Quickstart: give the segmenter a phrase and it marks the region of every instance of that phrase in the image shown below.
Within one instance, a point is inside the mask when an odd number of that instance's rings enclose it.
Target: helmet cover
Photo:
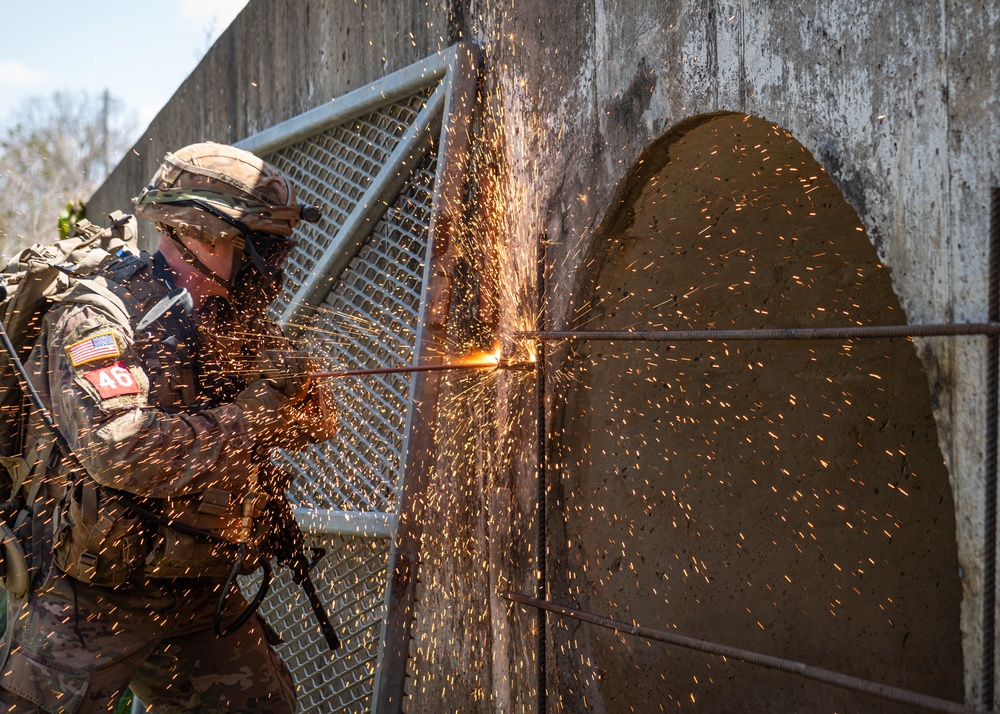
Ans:
[[[237,237],[242,231],[213,213],[218,212],[242,224],[250,231],[289,237],[301,214],[301,207],[295,205],[294,188],[279,171],[250,152],[223,144],[204,142],[190,145],[166,156],[147,187],[133,200],[138,215],[146,217],[171,228],[177,237],[188,237],[213,246],[217,240]]]

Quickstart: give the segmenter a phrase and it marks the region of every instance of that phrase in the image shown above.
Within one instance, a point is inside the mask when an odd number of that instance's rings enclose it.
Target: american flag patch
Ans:
[[[73,367],[99,360],[108,358],[119,357],[121,353],[114,336],[113,332],[109,330],[70,345],[66,348]]]

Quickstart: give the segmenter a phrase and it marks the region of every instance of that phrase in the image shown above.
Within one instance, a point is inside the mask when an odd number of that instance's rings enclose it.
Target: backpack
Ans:
[[[28,357],[41,330],[42,320],[50,306],[96,270],[111,256],[139,255],[135,217],[116,211],[109,216],[111,223],[107,228],[101,228],[84,219],[74,225],[68,238],[49,244],[35,244],[16,255],[0,273],[0,317],[11,343],[22,361]],[[21,378],[6,349],[0,347],[0,467],[0,500],[0,505],[11,505],[10,501],[33,467],[31,455],[25,453],[25,435],[31,406],[21,384]],[[73,301],[81,300],[74,295]]]
[[[102,229],[85,220],[75,224],[69,237],[48,245],[36,244],[22,251],[0,273],[0,319],[19,359],[27,359],[41,331],[43,319],[52,303],[89,303],[126,312],[119,300],[100,284],[98,271],[111,258],[140,257],[135,218],[117,211],[109,215],[111,226]],[[39,468],[45,468],[54,450],[54,437],[46,445],[26,444],[29,416],[33,408],[22,387],[21,377],[7,350],[0,346],[0,468],[0,501],[0,588],[22,599],[41,563],[42,538],[38,532],[37,494],[43,478],[31,478]],[[341,644],[311,581],[309,573],[326,551],[315,547],[311,559],[305,556],[303,536],[285,500],[283,507],[271,515],[272,537],[279,538],[279,548],[272,553],[280,563],[293,569],[293,580],[303,588],[331,651]],[[265,575],[258,595],[230,627],[221,628],[221,609],[217,609],[212,628],[220,636],[234,632],[255,611],[269,588],[271,567],[266,559],[261,560]],[[0,631],[7,630],[0,648],[0,669],[6,661],[13,641],[14,617],[4,625],[0,619]],[[131,504],[139,515],[161,525],[178,528],[183,524],[172,524]],[[218,542],[218,537],[186,525],[188,534],[200,537],[209,536],[210,542]],[[237,571],[234,565],[226,585],[227,594]]]

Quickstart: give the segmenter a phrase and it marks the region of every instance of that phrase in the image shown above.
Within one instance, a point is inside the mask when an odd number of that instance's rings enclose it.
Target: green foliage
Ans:
[[[128,714],[131,712],[133,700],[133,694],[131,690],[127,689],[115,706],[113,710],[113,714]]]
[[[36,97],[26,100],[8,116],[7,123],[0,128],[0,252],[9,256],[22,247],[37,242],[50,243],[63,228],[60,213],[67,204],[82,204],[100,184],[132,143],[134,122],[120,102],[106,93],[95,97],[84,93],[55,93],[49,98]]]
[[[86,205],[81,201],[78,200],[67,203],[65,208],[59,215],[58,223],[59,239],[65,239],[68,237],[73,225],[86,217]]]

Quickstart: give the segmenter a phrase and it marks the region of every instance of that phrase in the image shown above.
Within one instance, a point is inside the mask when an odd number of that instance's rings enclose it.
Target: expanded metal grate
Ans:
[[[307,546],[324,547],[329,553],[311,573],[319,595],[327,607],[342,643],[340,650],[332,654],[315,624],[308,601],[287,570],[277,569],[270,594],[261,606],[260,613],[273,628],[281,634],[283,642],[277,649],[291,670],[296,683],[299,712],[368,712],[384,607],[385,571],[389,545],[387,540],[357,537],[321,536],[307,538]],[[258,577],[243,583],[244,593],[256,592]]]
[[[332,284],[328,297],[307,318],[311,324],[303,336],[311,354],[329,370],[408,365],[413,358],[436,165],[434,154],[426,156],[358,253]],[[369,712],[384,605],[389,539],[333,536],[324,540],[329,553],[312,574],[343,644],[341,650],[331,656],[318,629],[308,602],[286,572],[279,569],[273,588],[260,611],[284,639],[278,649],[296,679],[300,711]],[[287,495],[296,508],[394,514],[400,485],[410,387],[408,376],[388,375],[373,378],[334,380],[332,387],[341,418],[336,438],[298,452],[276,451],[273,460],[294,479]],[[336,186],[315,184],[300,189],[300,173],[288,169],[288,157],[308,155],[298,145],[281,153],[297,192],[336,192]],[[285,298],[296,287],[286,285]],[[306,199],[324,202],[324,195]]]
[[[353,369],[405,366],[411,363],[416,333],[436,160],[428,155],[372,234],[369,241],[349,264],[319,308],[307,336],[311,354],[324,363],[324,369]],[[278,464],[298,475],[288,495],[296,507],[394,513],[399,486],[411,381],[408,375],[381,375],[337,380],[331,384],[340,413],[339,434],[332,440],[297,453],[280,452]]]
[[[324,371],[408,366],[418,359],[426,273],[434,211],[439,210],[439,180],[444,185],[438,151],[450,136],[445,108],[454,89],[451,77],[462,53],[453,47],[339,99],[240,142],[283,172],[295,186],[298,202],[319,204],[324,214],[319,223],[298,225],[298,245],[290,257],[283,292],[272,308],[272,316],[305,345]],[[373,694],[386,628],[388,571],[393,557],[392,540],[401,503],[412,433],[414,377],[407,374],[333,380],[331,386],[340,414],[339,432],[332,440],[297,452],[275,451],[272,459],[294,478],[287,494],[310,542],[329,551],[311,575],[343,644],[335,654],[329,652],[304,595],[280,567],[260,613],[284,638],[278,650],[293,672],[301,712],[369,712],[379,708]],[[256,576],[240,581],[246,595],[256,592]],[[464,93],[453,103],[466,113],[471,102]]]
[[[298,232],[299,245],[287,262],[285,291],[275,304],[275,315],[281,315],[287,309],[290,298],[313,271],[320,258],[329,247],[332,239],[344,224],[426,102],[430,92],[424,90],[396,103],[386,106],[264,157],[270,163],[283,172],[294,184],[299,202],[320,205],[324,215],[318,224],[300,224]]]

